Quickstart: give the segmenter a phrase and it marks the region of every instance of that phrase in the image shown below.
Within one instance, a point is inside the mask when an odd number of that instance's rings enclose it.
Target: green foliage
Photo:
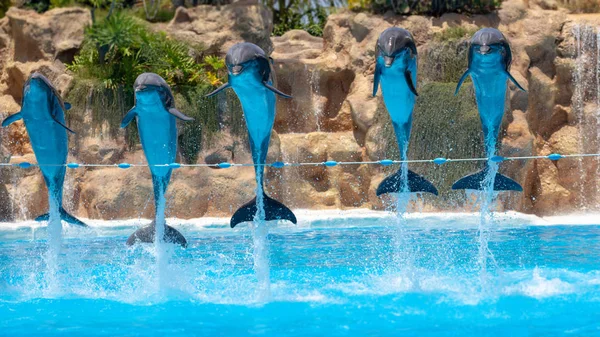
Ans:
[[[432,82],[419,88],[420,95],[417,99],[413,116],[413,125],[408,154],[409,159],[429,159],[437,157],[458,158],[473,158],[483,156],[484,152],[481,133],[481,127],[472,84],[465,83],[458,95],[454,97],[455,83],[446,83]],[[415,163],[410,165],[410,169],[423,175],[437,187],[443,195],[440,201],[445,202],[444,198],[454,198],[459,196],[455,193],[443,193],[450,191],[452,183],[468,173],[479,169],[478,163],[472,162],[457,162],[441,167],[436,165]],[[399,158],[398,150],[393,129],[387,113],[384,109],[378,117],[378,123],[385,125],[382,134],[388,149],[385,158]]]
[[[454,12],[472,14],[480,14],[489,13],[499,8],[501,4],[502,0],[455,0],[451,1],[445,0],[421,0],[417,1],[413,0],[351,0],[349,3],[350,8],[354,10],[369,10],[379,13],[383,13],[391,10],[398,14],[411,15],[421,14],[439,16],[445,13]]]
[[[471,37],[478,30],[475,28],[466,28],[462,26],[452,26],[454,27],[449,27],[438,32],[433,35],[433,40],[438,42],[449,41],[454,41],[462,39],[467,37]]]
[[[42,13],[46,11],[50,8],[50,0],[27,0],[22,6],[23,8],[30,9],[34,10],[39,13]]]
[[[11,0],[0,0],[0,18],[4,17],[6,12],[11,5]]]
[[[458,40],[451,39],[443,41],[435,39],[428,43],[426,47],[420,55],[419,66],[419,77],[422,82],[434,82],[457,83],[459,79],[467,68],[468,62],[468,42],[465,38]]]
[[[197,63],[191,52],[200,53],[199,47],[194,47],[170,38],[163,33],[152,32],[141,20],[117,10],[111,17],[96,24],[86,30],[83,48],[68,69],[81,78],[96,79],[101,81],[109,88],[115,88],[122,85],[131,85],[139,74],[143,72],[155,72],[164,78],[171,85],[197,85],[206,86],[210,85],[203,64]]]
[[[73,5],[73,0],[50,0],[50,7],[51,9],[56,8],[60,8],[67,7]]]
[[[328,7],[324,7],[318,1],[296,0],[263,0],[263,4],[269,8],[273,14],[274,27],[272,35],[279,36],[290,30],[298,29],[303,30],[314,36],[322,36],[324,27],[328,16],[334,7],[333,3]]]

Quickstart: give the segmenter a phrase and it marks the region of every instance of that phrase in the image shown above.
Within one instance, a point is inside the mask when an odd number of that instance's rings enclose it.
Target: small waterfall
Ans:
[[[573,76],[573,87],[572,108],[579,131],[579,151],[586,153],[600,153],[600,27],[590,26],[583,24],[574,25],[572,32],[575,38],[575,70]],[[600,205],[600,161],[595,159],[578,158],[578,169],[581,176],[577,187],[580,198],[579,202],[582,209],[593,208],[597,209]]]
[[[310,77],[311,95],[311,99],[313,107],[313,112],[315,119],[316,126],[317,132],[321,132],[321,118],[323,111],[323,102],[320,95],[320,72],[316,69],[312,69]],[[308,71],[306,64],[304,68]]]

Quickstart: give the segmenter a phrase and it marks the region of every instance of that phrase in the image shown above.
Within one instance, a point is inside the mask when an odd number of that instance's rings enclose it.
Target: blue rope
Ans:
[[[123,169],[127,169],[133,167],[147,167],[151,166],[158,167],[169,167],[175,169],[183,167],[209,167],[225,169],[233,167],[242,167],[265,166],[279,169],[285,167],[314,166],[319,166],[332,167],[340,165],[375,165],[388,166],[393,164],[412,163],[433,163],[437,165],[441,165],[453,162],[462,162],[491,161],[497,163],[509,161],[536,159],[547,159],[555,161],[565,158],[600,157],[600,153],[590,154],[575,154],[565,155],[554,153],[546,156],[533,156],[511,157],[494,156],[490,158],[457,158],[457,159],[438,157],[438,158],[423,160],[397,160],[385,159],[377,161],[368,161],[340,162],[336,161],[314,162],[303,162],[299,163],[277,162],[263,164],[237,163],[224,162],[215,164],[186,164],[176,163],[151,165],[145,164],[132,164],[128,163],[108,164],[88,164],[72,162],[64,165],[60,164],[48,164],[42,165],[28,162],[14,163],[0,163],[0,167],[17,167],[27,169],[27,168],[45,166],[56,167],[65,166],[72,169],[83,167],[117,167]]]

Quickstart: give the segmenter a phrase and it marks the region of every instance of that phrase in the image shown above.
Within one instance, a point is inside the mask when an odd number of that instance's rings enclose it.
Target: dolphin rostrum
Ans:
[[[46,77],[38,72],[33,72],[24,85],[21,111],[6,118],[2,123],[3,127],[21,119],[24,121],[35,155],[49,192],[49,203],[52,202],[58,206],[61,219],[74,225],[87,226],[83,222],[71,215],[62,207],[63,191],[63,186],[66,169],[66,162],[68,154],[68,142],[67,131],[74,132],[65,125],[65,112],[71,107],[69,103],[63,101],[56,89]],[[49,212],[36,218],[36,221],[49,220]]]
[[[292,211],[281,203],[271,198],[264,193],[263,181],[264,177],[264,170],[270,139],[275,117],[275,94],[288,98],[292,97],[273,87],[273,77],[271,65],[272,61],[261,48],[251,43],[238,43],[230,48],[226,56],[226,64],[228,69],[229,81],[211,93],[207,97],[214,95],[227,88],[231,87],[237,95],[242,105],[247,126],[255,170],[257,186],[262,196],[262,202],[264,209],[264,220],[268,221],[275,220],[288,220],[295,224],[296,218]],[[258,209],[257,202],[257,196],[235,212],[230,222],[232,228],[242,222],[252,221]]]
[[[374,79],[373,96],[376,95],[380,84],[385,105],[391,118],[399,149],[401,160],[406,160],[412,125],[412,116],[416,98],[418,94],[416,89],[417,67],[417,50],[412,35],[405,29],[394,27],[385,30],[378,39],[376,47],[376,65]],[[437,195],[438,191],[429,181],[417,174],[407,169],[403,164],[397,172],[383,180],[378,187],[376,192],[378,196],[387,193],[410,192],[427,192]]]
[[[134,232],[127,240],[127,245],[132,245],[138,241],[146,243],[154,242],[157,230],[156,224],[164,224],[164,231],[159,228],[164,234],[163,238],[164,242],[174,243],[187,247],[187,241],[181,233],[164,223],[165,193],[171,177],[172,169],[169,165],[175,161],[177,148],[177,131],[176,118],[186,121],[194,120],[176,109],[173,95],[169,86],[163,78],[153,73],[144,73],[138,76],[134,84],[135,98],[134,107],[126,114],[120,126],[124,128],[136,117],[141,144],[151,171],[155,204],[155,222]]]
[[[473,80],[477,103],[483,130],[487,158],[492,158],[495,154],[499,131],[504,113],[507,84],[508,79],[520,89],[524,91],[523,87],[519,84],[509,72],[512,59],[512,55],[509,43],[505,37],[499,30],[492,28],[483,28],[475,33],[470,42],[468,54],[468,68],[460,79],[456,89],[456,94],[469,74]],[[486,188],[485,184],[486,176],[490,169],[488,162],[482,171],[463,177],[453,184],[452,189],[465,189],[482,190]],[[499,191],[511,190],[516,191],[522,191],[522,187],[516,181],[496,172],[493,184],[494,190]]]

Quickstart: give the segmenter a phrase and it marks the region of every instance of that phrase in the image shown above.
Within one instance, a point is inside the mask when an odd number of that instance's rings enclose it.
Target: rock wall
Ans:
[[[478,157],[483,155],[479,122],[471,84],[467,82],[458,97],[452,96],[456,81],[466,66],[467,36],[449,39],[444,33],[462,26],[468,33],[485,26],[498,27],[511,40],[514,58],[511,72],[529,91],[523,93],[510,84],[500,153],[507,156],[544,155],[554,152],[577,153],[598,149],[595,97],[577,85],[596,60],[581,51],[576,27],[600,25],[595,15],[578,16],[544,1],[507,0],[497,14],[470,17],[450,14],[437,18],[368,15],[341,10],[329,18],[322,38],[313,37],[302,31],[291,31],[280,37],[269,38],[272,23],[268,11],[256,4],[241,2],[216,8],[205,5],[190,9],[181,8],[166,29],[172,36],[193,43],[202,43],[209,51],[223,55],[231,44],[245,40],[258,44],[276,59],[277,87],[295,97],[291,100],[278,99],[277,114],[268,160],[293,162],[352,161],[373,161],[397,156],[397,151],[381,95],[371,97],[374,66],[374,46],[379,33],[388,27],[399,26],[409,29],[414,35],[419,51],[419,91],[409,157],[423,159],[439,157]],[[31,71],[39,70],[48,75],[64,96],[71,88],[71,78],[64,68],[81,45],[84,26],[90,23],[89,13],[82,9],[58,9],[40,15],[27,11],[11,9],[0,23],[0,107],[4,117],[19,110],[22,84]],[[375,196],[375,190],[380,181],[394,169],[364,164],[344,167],[294,167],[267,170],[267,190],[272,196],[293,208],[339,209],[360,207],[382,209],[389,205],[389,200]],[[505,162],[501,170],[523,184],[525,193],[506,193],[498,206],[542,215],[590,209],[598,206],[597,160],[564,159],[560,161],[538,160]],[[110,219],[140,217],[149,218],[153,215],[152,191],[149,172],[143,168],[81,168],[68,171],[65,187],[65,207],[81,217]],[[254,195],[254,173],[252,168],[217,169],[205,168],[184,168],[175,171],[168,193],[169,216],[188,218],[207,216],[228,216]],[[71,160],[88,163],[145,163],[141,148],[127,146],[125,130],[109,130],[107,125],[92,118],[92,112],[83,105],[71,119],[78,127],[78,134],[70,139]],[[0,202],[11,207],[0,208],[1,218],[30,218],[42,213],[47,206],[45,187],[37,169],[1,168]],[[472,163],[450,163],[440,167],[429,164],[410,165],[412,169],[430,178],[443,192],[440,198],[421,197],[413,206],[420,210],[471,209],[474,204],[461,193],[449,191],[450,183],[478,167]],[[246,139],[224,132],[199,154],[198,162],[251,162]],[[12,153],[11,162],[35,161],[25,130],[20,122],[2,131],[3,154]]]

